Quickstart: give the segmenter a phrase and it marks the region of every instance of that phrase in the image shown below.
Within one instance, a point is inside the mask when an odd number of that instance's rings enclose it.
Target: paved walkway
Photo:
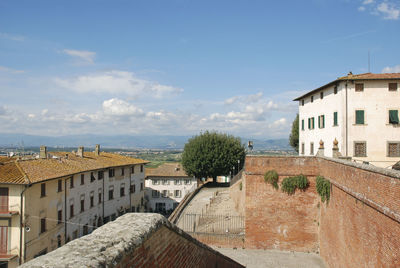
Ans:
[[[325,264],[320,256],[314,253],[309,253],[293,252],[273,250],[260,250],[238,249],[233,249],[213,247],[216,250],[236,261],[245,266],[249,268],[277,268],[275,267],[284,268],[324,268]]]

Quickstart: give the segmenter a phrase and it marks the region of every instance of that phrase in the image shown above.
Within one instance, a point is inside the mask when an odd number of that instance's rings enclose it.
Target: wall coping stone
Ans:
[[[195,239],[167,220],[164,216],[154,213],[128,213],[108,223],[93,231],[92,233],[72,241],[57,249],[45,255],[36,258],[20,266],[21,267],[42,267],[46,268],[55,267],[115,267],[122,260],[124,256],[132,252],[141,245],[154,233],[163,226],[178,234],[191,242],[204,249],[210,251],[216,255],[240,266],[237,262],[211,248]]]

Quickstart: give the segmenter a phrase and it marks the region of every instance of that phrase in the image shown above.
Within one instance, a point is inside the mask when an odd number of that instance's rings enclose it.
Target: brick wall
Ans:
[[[233,201],[234,202],[236,211],[239,212],[240,217],[245,215],[245,196],[246,198],[245,189],[245,179],[243,175],[241,179],[237,181],[237,182],[230,186],[229,191],[230,196]]]
[[[246,162],[246,230],[245,246],[251,248],[273,248],[290,250],[311,251],[319,249],[322,257],[330,267],[400,267],[400,209],[400,172],[382,169],[329,158],[303,157],[247,157]],[[304,192],[299,192],[292,196],[287,195],[274,189],[263,181],[263,174],[270,169],[275,169],[281,175],[280,182],[284,176],[297,175],[301,173],[307,175],[311,182],[310,187]],[[315,190],[315,178],[319,174],[330,180],[332,184],[330,203],[321,204],[320,199]],[[286,235],[281,230],[286,230]]]
[[[60,248],[26,263],[21,267],[52,267],[56,264],[61,267],[183,267],[243,267],[238,263],[201,243],[182,231],[159,214],[141,213],[130,213],[120,217],[116,220],[106,224],[90,234],[70,242]]]

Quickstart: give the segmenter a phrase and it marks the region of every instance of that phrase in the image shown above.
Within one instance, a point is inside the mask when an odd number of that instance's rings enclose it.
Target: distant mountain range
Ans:
[[[19,134],[4,134],[0,133],[0,147],[12,147],[19,148],[22,146],[28,147],[44,145],[52,147],[75,147],[80,146],[93,147],[98,144],[105,148],[138,149],[183,149],[184,145],[191,136],[141,136],[123,135],[107,136],[87,134],[79,135],[72,135],[53,137]],[[242,138],[242,143],[247,144],[247,140],[253,140],[254,150],[292,150],[287,139],[270,139],[266,140],[246,138]]]

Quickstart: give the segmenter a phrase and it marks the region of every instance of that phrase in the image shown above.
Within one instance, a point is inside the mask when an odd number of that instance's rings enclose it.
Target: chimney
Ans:
[[[42,159],[46,159],[47,157],[47,147],[43,145],[41,145],[40,148],[39,158]]]
[[[80,146],[78,147],[77,156],[82,157],[84,157],[84,147],[82,146]]]
[[[95,149],[95,156],[99,156],[100,154],[100,144],[96,144]]]

